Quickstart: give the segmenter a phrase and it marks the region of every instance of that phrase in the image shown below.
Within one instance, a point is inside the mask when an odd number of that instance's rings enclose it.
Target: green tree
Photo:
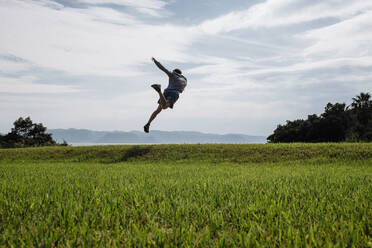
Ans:
[[[358,96],[354,97],[351,106],[351,113],[353,120],[355,124],[352,129],[351,133],[357,140],[372,141],[372,101],[370,93],[365,93],[361,92]]]
[[[23,138],[29,138],[29,134],[31,129],[32,129],[34,124],[33,124],[31,119],[28,117],[24,119],[21,116],[20,118],[16,120],[13,124],[15,126],[11,129],[11,133],[13,133]]]
[[[8,134],[4,136],[0,137],[0,147],[5,147],[9,148],[16,147],[44,146],[51,145],[55,145],[57,144],[49,133],[46,133],[46,128],[40,123],[33,123],[30,117],[24,118],[20,117],[14,122],[14,126]]]
[[[267,138],[269,142],[339,142],[347,140],[350,141],[372,141],[372,104],[371,95],[368,93],[363,93],[353,98],[352,104],[347,108],[345,103],[328,103],[325,108],[324,113],[319,116],[315,115],[309,115],[307,120],[303,120],[287,121],[285,125],[278,125],[272,134]]]
[[[346,138],[347,131],[349,127],[349,119],[348,114],[346,110],[346,103],[339,103],[331,104],[333,103],[328,103],[325,108],[325,112],[320,116],[322,117],[321,124],[321,130],[318,131],[322,133],[322,137],[321,141],[330,142],[337,142],[344,141]]]

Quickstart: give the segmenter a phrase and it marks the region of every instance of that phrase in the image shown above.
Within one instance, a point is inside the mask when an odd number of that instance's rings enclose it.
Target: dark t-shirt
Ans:
[[[181,93],[185,90],[184,89],[187,85],[187,79],[181,74],[179,74],[173,71],[174,72],[171,72],[168,70],[157,61],[156,60],[154,61],[160,70],[161,69],[163,71],[168,75],[169,79],[169,83],[167,88],[165,89],[171,90],[175,90]]]
[[[187,83],[187,79],[182,75],[175,72],[172,72],[170,76],[169,77],[169,83],[167,89],[172,90],[176,90],[181,93],[183,92],[185,87],[186,87]]]

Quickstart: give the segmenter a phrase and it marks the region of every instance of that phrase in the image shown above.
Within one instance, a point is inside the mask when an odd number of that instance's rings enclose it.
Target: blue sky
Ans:
[[[156,106],[157,96],[150,87],[150,83],[161,83],[165,88],[168,78],[152,64],[151,57],[155,57],[169,69],[181,68],[188,79],[188,86],[173,109],[162,112],[153,123],[152,129],[163,130],[188,130],[218,133],[241,133],[257,135],[269,135],[277,125],[286,121],[321,113],[328,102],[345,102],[350,105],[350,99],[361,92],[372,92],[372,2],[363,0],[275,0],[257,1],[235,0],[209,0],[201,1],[179,0],[15,0],[0,0],[0,31],[2,35],[0,42],[0,132],[8,132],[14,120],[21,116],[30,116],[36,122],[41,122],[49,128],[85,128],[97,130],[141,130]]]

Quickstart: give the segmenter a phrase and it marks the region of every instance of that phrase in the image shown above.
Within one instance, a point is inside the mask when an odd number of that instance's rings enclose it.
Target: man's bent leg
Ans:
[[[161,85],[157,84],[154,84],[150,86],[156,90],[154,91],[157,91],[159,95],[160,100],[160,104],[164,110],[165,109],[168,108],[170,105],[166,100],[162,92],[161,91]]]
[[[149,132],[149,128],[151,123],[162,110],[163,109],[161,105],[159,104],[156,110],[154,111],[150,117],[149,121],[148,122],[144,127],[144,131],[147,133]]]
[[[161,91],[158,91],[159,96],[160,104],[162,108],[163,109],[167,109],[170,105],[165,98],[165,97]]]

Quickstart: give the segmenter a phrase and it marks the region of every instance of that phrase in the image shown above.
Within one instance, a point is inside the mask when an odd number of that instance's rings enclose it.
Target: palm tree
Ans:
[[[357,97],[352,98],[353,102],[352,105],[351,103],[352,108],[357,109],[363,109],[370,108],[372,106],[371,95],[368,93],[363,93],[363,92],[359,94],[361,95],[355,96]]]
[[[362,126],[358,128],[362,128],[359,131],[361,137],[365,133],[365,129],[370,123],[372,119],[372,104],[371,95],[368,93],[362,93],[361,94],[353,98],[353,102],[351,105],[353,113],[354,112],[357,119]]]

